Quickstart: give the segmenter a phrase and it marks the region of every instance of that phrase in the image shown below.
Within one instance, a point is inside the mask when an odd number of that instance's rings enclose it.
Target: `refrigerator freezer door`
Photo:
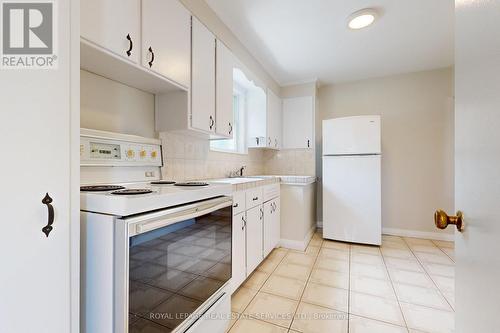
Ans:
[[[381,155],[371,156],[323,156],[323,237],[327,239],[377,245],[381,245]]]
[[[380,116],[357,116],[353,117],[337,118],[323,121],[323,155],[344,155],[367,154],[380,154],[381,150],[381,141]]]

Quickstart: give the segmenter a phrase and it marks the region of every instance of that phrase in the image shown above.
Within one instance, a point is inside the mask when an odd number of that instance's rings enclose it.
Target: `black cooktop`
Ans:
[[[80,187],[80,191],[93,192],[98,192],[111,191],[124,189],[126,188],[122,186],[112,185],[93,185],[91,186],[82,186]]]
[[[196,182],[192,181],[194,182],[186,182],[176,183],[174,186],[194,187],[207,186],[210,184],[203,182]]]
[[[121,189],[123,190],[119,190],[112,192],[111,193],[111,194],[118,195],[136,195],[152,193],[153,191],[149,189]]]
[[[160,180],[158,181],[154,181],[150,182],[150,184],[155,185],[171,185],[177,183],[174,181],[164,180]]]

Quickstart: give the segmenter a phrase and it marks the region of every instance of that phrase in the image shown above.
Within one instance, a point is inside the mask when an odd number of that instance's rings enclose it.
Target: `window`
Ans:
[[[235,153],[246,154],[247,152],[245,144],[245,95],[243,91],[235,87],[233,94],[233,115],[234,119],[233,132],[233,139],[212,140],[210,143],[210,150],[217,151]]]

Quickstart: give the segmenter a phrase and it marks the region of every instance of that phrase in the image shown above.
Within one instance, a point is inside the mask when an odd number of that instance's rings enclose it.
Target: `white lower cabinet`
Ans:
[[[247,275],[254,271],[257,266],[262,262],[263,258],[263,253],[262,249],[263,241],[263,209],[262,204],[251,209],[246,212],[247,218],[246,237],[247,235],[247,251],[246,255],[247,259]]]
[[[275,184],[264,187],[258,187],[243,191],[233,193],[233,222],[232,251],[232,269],[231,292],[235,291],[258,266],[263,260],[274,248],[278,246],[280,239],[280,199],[279,184]],[[268,200],[263,203],[263,200]]]
[[[280,202],[279,197],[271,200],[264,203],[264,216],[263,249],[263,256],[267,257],[271,252],[278,244],[280,239]]]
[[[242,212],[233,216],[232,229],[232,267],[231,290],[232,291],[236,290],[239,285],[247,278],[246,271],[246,213]],[[234,213],[234,207],[233,210]]]

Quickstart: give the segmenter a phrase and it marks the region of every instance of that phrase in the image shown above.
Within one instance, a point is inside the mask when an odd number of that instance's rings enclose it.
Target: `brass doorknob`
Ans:
[[[463,214],[461,211],[457,211],[456,216],[449,216],[442,210],[437,210],[434,215],[434,219],[436,227],[440,229],[444,229],[450,224],[456,225],[458,231],[462,232],[464,228]]]

